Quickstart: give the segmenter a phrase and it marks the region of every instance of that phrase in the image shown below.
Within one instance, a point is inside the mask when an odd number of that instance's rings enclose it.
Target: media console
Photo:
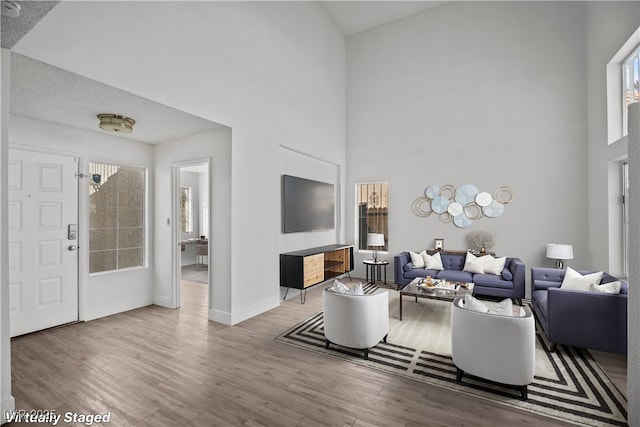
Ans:
[[[301,289],[301,303],[304,304],[306,297],[306,288],[338,276],[344,274],[350,273],[353,269],[353,245],[335,244],[280,254],[280,286],[287,287],[287,293],[289,288]]]

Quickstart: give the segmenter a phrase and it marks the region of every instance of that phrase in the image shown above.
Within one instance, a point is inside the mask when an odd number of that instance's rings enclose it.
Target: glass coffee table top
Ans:
[[[447,281],[441,280],[433,287],[426,287],[418,285],[423,278],[418,277],[412,280],[410,283],[400,290],[400,295],[399,299],[400,305],[399,320],[402,320],[402,312],[403,296],[409,296],[414,297],[417,302],[417,298],[424,298],[449,301],[453,301],[457,298],[463,298],[467,294],[473,294],[473,283]]]

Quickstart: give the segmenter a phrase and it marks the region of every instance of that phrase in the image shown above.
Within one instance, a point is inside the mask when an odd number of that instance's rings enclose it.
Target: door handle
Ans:
[[[77,246],[75,245],[70,245],[69,247],[68,245],[68,249],[69,251],[73,251],[77,250]]]

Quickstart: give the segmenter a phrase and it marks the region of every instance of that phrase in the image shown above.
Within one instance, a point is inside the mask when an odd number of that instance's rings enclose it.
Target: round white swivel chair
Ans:
[[[389,326],[388,306],[389,302],[388,291],[384,291],[365,295],[350,295],[337,293],[325,288],[323,295],[325,347],[329,348],[331,343],[364,351],[364,359],[368,359],[369,348],[376,346],[382,339],[386,343]]]
[[[457,381],[459,382],[465,372],[478,377],[509,385],[519,386],[523,400],[527,400],[527,385],[533,381],[535,366],[535,329],[534,318],[530,310],[526,307],[520,307],[520,315],[512,316],[486,313],[464,309],[464,299],[458,298],[452,303],[451,318],[451,339],[453,360],[457,368]]]

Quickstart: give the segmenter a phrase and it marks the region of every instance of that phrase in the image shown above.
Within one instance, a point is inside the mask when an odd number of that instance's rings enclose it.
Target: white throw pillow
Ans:
[[[422,255],[414,252],[409,252],[413,266],[413,268],[424,268],[425,266],[424,259]]]
[[[563,289],[586,291],[589,291],[591,284],[599,285],[604,272],[597,272],[583,275],[568,266],[561,287]]]
[[[483,303],[469,294],[465,294],[464,301],[465,302],[464,307],[469,310],[479,312],[486,313],[490,312],[489,308]]]
[[[594,283],[590,283],[589,287],[589,291],[599,293],[615,294],[619,294],[622,285],[621,281],[615,281],[611,282],[605,283],[598,285]]]
[[[345,294],[350,295],[364,295],[363,285],[360,281],[355,285],[353,287],[349,288],[337,279],[334,279],[334,282],[332,290],[337,293]]]
[[[477,257],[469,252],[467,252],[464,266],[463,271],[467,272],[474,273],[484,274],[485,270],[485,265],[486,257]]]
[[[337,293],[342,293],[344,294],[348,292],[349,290],[349,288],[341,282],[339,280],[335,279],[333,285],[332,290]]]
[[[428,255],[424,250],[421,254],[424,260],[425,268],[426,269],[440,270],[444,270],[440,253],[438,252],[433,255]]]
[[[484,313],[508,316],[513,316],[513,303],[511,299],[507,298],[497,303],[492,304],[490,307],[484,304],[483,302],[468,294],[466,294],[464,300],[465,304],[464,305],[466,309],[473,311]]]
[[[513,316],[513,303],[510,298],[506,298],[500,302],[495,304],[489,309],[492,314],[504,315],[509,316]]]
[[[506,261],[506,257],[495,258],[491,255],[487,255],[481,258],[485,258],[485,262],[484,273],[487,274],[501,275],[505,265]]]

